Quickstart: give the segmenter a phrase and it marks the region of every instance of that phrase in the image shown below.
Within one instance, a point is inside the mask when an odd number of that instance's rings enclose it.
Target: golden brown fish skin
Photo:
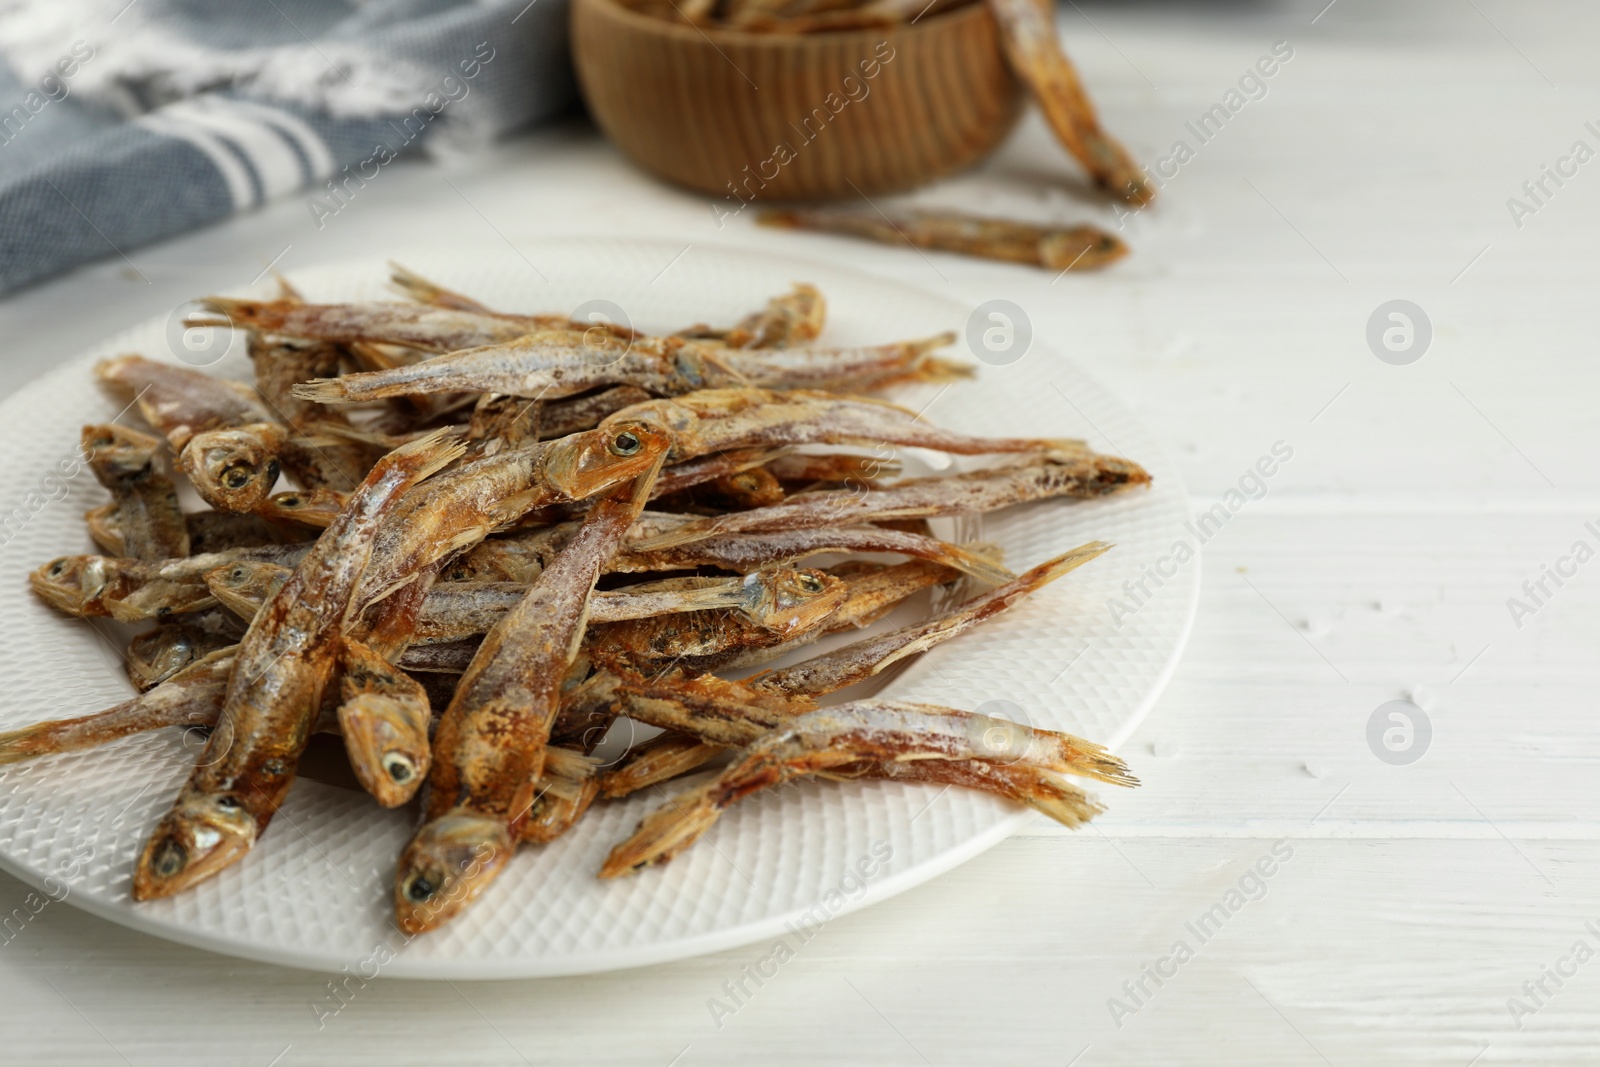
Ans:
[[[856,773],[915,761],[934,763],[1005,763],[1018,775],[1030,770],[1041,787],[1069,773],[1127,787],[1138,784],[1123,763],[1102,747],[1064,733],[1016,727],[1014,743],[997,752],[983,738],[999,720],[950,708],[883,701],[859,701],[801,715],[753,742],[714,781],[673,798],[669,804],[643,820],[634,835],[614,849],[599,872],[601,878],[615,878],[673,858],[700,838],[729,806],[761,790],[804,775]],[[1092,817],[1098,808],[1074,786],[1066,786],[1040,809],[1073,825]],[[967,774],[963,784],[1006,787],[1017,780]],[[1020,795],[1005,793],[1025,803],[1034,799],[1031,790]]]
[[[519,840],[526,843],[543,844],[554,840],[576,823],[599,795],[599,782],[593,760],[577,750],[557,745],[549,745],[546,751],[546,765],[527,818],[522,825]]]
[[[712,567],[744,574],[781,562],[792,563],[817,554],[840,552],[876,552],[901,554],[953,566],[990,585],[1002,584],[1016,576],[995,561],[926,535],[871,526],[832,527],[767,534],[736,535],[707,539],[657,551],[639,552],[630,546],[612,560],[608,570],[617,573],[662,572]],[[564,522],[553,527],[487,540],[449,567],[448,578],[454,581],[532,581],[560,548],[575,526]],[[691,520],[667,513],[646,513],[629,536],[642,538],[665,533]]]
[[[178,502],[175,484],[157,467],[156,457],[163,443],[160,439],[113,424],[83,426],[81,444],[89,466],[101,484],[112,493],[121,553],[127,557],[148,561],[187,556],[190,551],[189,532]]]
[[[935,349],[954,342],[954,334],[878,346],[834,349],[737,349],[675,337],[626,339],[593,330],[550,330],[530,334],[507,343],[460,350],[404,367],[315,380],[295,387],[296,397],[333,404],[369,401],[407,395],[465,391],[544,399],[566,398],[606,385],[633,385],[663,397],[704,389],[748,384],[790,388],[871,387],[875,381],[898,377],[917,367]]]
[[[817,208],[765,211],[757,221],[769,227],[818,231],[859,237],[893,245],[908,244],[915,247],[1036,266],[1055,271],[1100,269],[1124,257],[1129,249],[1118,237],[1091,225],[1052,227],[948,211],[915,211],[883,215],[852,210]]]
[[[884,401],[806,389],[731,388],[702,390],[673,398],[651,401],[623,409],[602,422],[653,420],[672,432],[679,441],[668,461],[674,463],[728,448],[769,447],[810,444],[920,447],[957,454],[1088,452],[1081,440],[977,437],[941,429],[907,408]]]
[[[634,543],[631,548],[643,552],[675,546],[710,537],[747,533],[766,533],[871,522],[926,518],[963,513],[983,513],[1019,503],[1062,497],[1093,499],[1150,483],[1150,476],[1141,466],[1122,458],[1093,454],[1045,455],[1028,462],[954,475],[909,479],[879,490],[832,490],[795,495],[779,505],[689,522],[670,532]]]
[[[519,837],[543,769],[549,729],[560,706],[562,682],[578,651],[593,585],[645,503],[664,448],[649,470],[592,504],[583,526],[512,611],[487,635],[439,723],[425,809],[427,821],[400,856],[394,895],[397,922],[408,934],[431,930],[451,918],[498,875]]]
[[[167,726],[209,726],[215,723],[233,663],[232,647],[211,653],[150,690],[97,714],[47,722],[0,734],[0,765],[42,756],[91,748],[131,735]]]
[[[124,657],[130,681],[141,691],[146,691],[167,680],[214,652],[237,643],[245,630],[237,618],[227,611],[213,609],[184,616],[183,621],[165,624],[131,639]]]
[[[137,405],[144,420],[165,436],[175,452],[180,452],[197,433],[249,424],[275,421],[272,412],[249,387],[208,375],[198,370],[126,354],[100,362],[95,369],[97,378],[130,398],[137,397]]]
[[[592,628],[590,642],[608,658],[626,657],[638,662],[673,661],[688,670],[713,669],[700,666],[701,660],[712,661],[746,649],[772,646],[819,627],[843,604],[848,595],[847,583],[823,570],[812,569],[771,568],[751,574],[744,581],[750,599],[739,614],[724,610],[653,616]]]
[[[619,422],[550,442],[509,449],[467,460],[408,495],[380,537],[358,603],[364,606],[375,603],[395,588],[412,582],[451,554],[473,547],[496,528],[513,523],[530,510],[554,503],[584,499],[656,467],[674,442],[670,435],[650,423]]]
[[[169,812],[154,829],[138,861],[133,882],[133,899],[142,901],[179,893],[236,861],[250,849],[287,794],[335,663],[341,633],[378,530],[407,489],[463,454],[460,440],[443,435],[408,445],[382,458],[353,494],[344,514],[323,533],[278,593],[255,618],[238,648],[220,720],[200,761]]]
[[[97,555],[63,556],[41,566],[29,575],[35,593],[64,613],[85,617],[110,617],[126,622],[160,618],[215,606],[216,602],[204,582],[206,572],[241,560],[261,560],[283,564],[295,564],[309,550],[309,543],[259,546],[153,563]]]
[[[281,448],[280,459],[290,478],[303,488],[351,491],[382,452],[358,443],[329,435],[333,430],[350,428],[349,418],[342,411],[300,400],[292,395],[293,385],[312,378],[337,375],[346,354],[339,346],[328,343],[299,341],[251,333],[246,348],[255,370],[257,392],[292,433]]]
[[[1000,30],[1001,41],[1013,72],[1027,85],[1061,144],[1081,163],[1092,179],[1110,194],[1131,204],[1146,205],[1155,198],[1155,189],[1124,148],[1104,132],[1073,65],[1060,46],[1053,6],[1038,0],[986,0]]]
[[[229,327],[297,338],[342,343],[389,344],[440,353],[511,341],[533,331],[566,328],[570,321],[562,315],[508,316],[411,303],[383,302],[320,305],[286,301],[258,301],[208,296],[198,302],[210,313],[191,315],[185,324],[192,327]]]
[[[343,670],[338,718],[351,766],[362,786],[385,807],[396,807],[408,802],[426,778],[431,758],[427,739],[432,716],[428,696],[422,686],[370,647],[346,637],[340,657]]]
[[[691,735],[667,733],[630,750],[625,760],[598,778],[598,794],[607,799],[621,798],[654,784],[667,781],[696,769],[727,750],[721,746],[705,742]]]
[[[240,560],[216,568],[203,574],[203,581],[210,592],[222,606],[247,623],[253,621],[260,608],[276,596],[293,572],[292,568],[265,561]]]

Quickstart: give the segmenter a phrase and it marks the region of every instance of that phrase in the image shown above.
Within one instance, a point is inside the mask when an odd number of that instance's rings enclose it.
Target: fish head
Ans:
[[[126,655],[130,673],[140,680],[140,688],[145,689],[167,680],[200,658],[205,653],[186,626],[162,626],[150,632],[136,636],[129,642]]]
[[[259,831],[254,817],[238,798],[227,792],[206,792],[185,788],[171,811],[156,825],[138,861],[133,878],[132,894],[135,901],[158,899],[177,894],[208,878],[242,858],[254,844]]]
[[[294,490],[271,495],[255,510],[258,515],[270,521],[286,521],[324,528],[332,523],[346,503],[346,495],[336,490],[325,488]]]
[[[61,556],[30,572],[29,580],[34,592],[52,606],[63,612],[74,615],[104,615],[105,611],[100,598],[108,592],[116,575],[116,561],[110,558],[96,555]]]
[[[149,435],[114,424],[84,425],[81,436],[82,452],[92,468],[118,482],[142,477],[153,470],[155,455],[163,442]]]
[[[419,702],[381,693],[366,692],[357,694],[339,706],[338,717],[350,765],[361,784],[383,807],[392,808],[407,803],[425,780],[432,759],[428,734],[429,710],[426,701]]]
[[[401,854],[395,886],[396,923],[409,935],[436,929],[459,913],[495,879],[515,849],[507,825],[501,820],[473,813],[450,813],[424,824]]]
[[[791,633],[807,631],[838,610],[848,596],[848,586],[844,580],[823,570],[810,568],[774,567],[755,572],[745,578],[745,590],[748,597],[745,612],[768,629]]]
[[[206,572],[204,579],[207,588],[222,604],[245,620],[253,619],[259,608],[276,594],[292,572],[289,568],[262,561],[239,560]]]
[[[572,500],[584,499],[618,483],[631,479],[651,469],[669,453],[675,441],[673,434],[658,423],[641,420],[627,420],[604,425],[594,430],[570,435],[554,443],[545,465],[546,477],[551,486]]]
[[[278,456],[288,438],[284,428],[270,423],[258,423],[197,434],[185,445],[178,462],[201,497],[218,510],[234,512],[251,511],[265,500],[278,480],[281,470]]]

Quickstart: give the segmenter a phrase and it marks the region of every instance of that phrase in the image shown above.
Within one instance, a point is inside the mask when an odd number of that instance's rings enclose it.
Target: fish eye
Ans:
[[[386,772],[395,783],[402,784],[411,780],[415,773],[415,763],[403,753],[391,752],[385,754],[382,760],[382,764]]]
[[[241,805],[238,799],[232,796],[222,796],[217,798],[215,802],[217,806],[225,810],[235,810],[240,809]]]
[[[178,842],[169,839],[160,848],[153,860],[153,869],[159,877],[170,878],[182,871],[187,861],[187,850]]]
[[[268,462],[267,467],[267,483],[269,486],[276,483],[281,474],[281,466],[277,459],[273,459]]]
[[[643,448],[643,443],[637,435],[630,431],[623,431],[615,436],[608,445],[609,449],[613,454],[625,457],[637,454]]]
[[[245,570],[241,567],[237,567],[230,571],[229,577],[236,582],[243,581],[246,576]]]
[[[798,575],[798,584],[803,591],[814,594],[823,591],[824,585],[821,579],[814,574],[802,572]]]
[[[252,468],[247,464],[235,464],[224,471],[221,477],[222,483],[229,489],[238,490],[243,488],[250,482],[253,472]]]
[[[290,494],[278,498],[278,504],[282,507],[292,508],[300,506],[301,500],[298,496]]]
[[[60,577],[66,570],[66,560],[57,560],[50,568],[48,572],[51,577]]]
[[[434,882],[426,876],[420,874],[413,877],[405,886],[403,892],[408,899],[416,903],[422,903],[427,901],[436,893],[438,888]]]

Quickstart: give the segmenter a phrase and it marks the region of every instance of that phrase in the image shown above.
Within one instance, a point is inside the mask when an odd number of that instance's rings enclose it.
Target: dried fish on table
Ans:
[[[111,492],[122,556],[147,561],[186,556],[190,553],[189,535],[173,482],[158,468],[156,458],[162,443],[158,438],[112,424],[84,426],[80,439],[88,465],[100,483]]]
[[[1099,269],[1126,256],[1127,245],[1114,235],[1091,225],[1054,227],[946,211],[911,211],[886,215],[845,209],[814,208],[767,211],[757,219],[761,224],[777,228],[809,230],[854,236],[886,243],[1038,266],[1054,271]]]
[[[344,515],[322,535],[280,591],[254,621],[238,647],[217,729],[170,811],[153,830],[136,865],[132,896],[140,901],[179,893],[240,859],[252,847],[287,794],[341,644],[339,639],[378,529],[407,489],[460,456],[465,448],[457,439],[438,435],[401,448],[380,459],[353,495]]]
[[[714,340],[729,348],[785,348],[816,339],[821,333],[826,317],[826,303],[821,293],[813,286],[797,282],[790,292],[771,299],[763,309],[744,318],[733,328],[721,330],[701,325],[677,331],[674,335],[694,340]]]
[[[1095,182],[1112,195],[1130,203],[1145,205],[1154,199],[1155,189],[1125,149],[1101,129],[1093,106],[1059,40],[1053,5],[1043,0],[986,0],[999,27],[1002,44],[1014,73],[1028,86],[1061,144],[1083,165]]]
[[[634,835],[611,851],[599,876],[612,879],[673,858],[700,838],[730,805],[761,790],[805,775],[894,777],[900,766],[915,764],[919,781],[939,781],[944,770],[954,771],[961,785],[995,791],[1073,827],[1103,810],[1063,777],[1070,774],[1126,787],[1139,784],[1122,762],[1102,747],[1064,733],[1021,727],[1007,733],[1007,743],[997,746],[989,739],[1000,719],[931,705],[878,701],[859,701],[801,715],[755,741],[710,783],[681,794],[643,821]],[[1008,768],[1004,777],[969,772],[968,764],[997,764]]]
[[[165,435],[178,457],[179,466],[206,502],[223,511],[249,511],[269,493],[281,473],[279,457],[289,432],[249,387],[215,378],[193,369],[128,355],[102,361],[95,369],[100,380],[135,398],[140,412],[147,422]]]

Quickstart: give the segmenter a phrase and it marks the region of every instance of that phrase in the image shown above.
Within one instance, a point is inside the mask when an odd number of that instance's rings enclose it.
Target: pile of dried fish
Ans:
[[[1054,4],[1048,0],[986,0],[999,28],[1005,55],[1015,75],[1032,93],[1061,144],[1078,160],[1094,181],[1112,195],[1133,204],[1148,204],[1154,197],[1155,189],[1124,147],[1102,130],[1095,109],[1057,36]],[[621,0],[628,8],[659,18],[705,28],[715,27],[743,32],[786,35],[904,27],[965,5],[971,0]]]
[[[988,544],[952,545],[933,536],[926,520],[1037,501],[1097,498],[1147,484],[1141,467],[1070,440],[976,437],[941,429],[907,409],[856,392],[965,373],[934,351],[950,337],[856,348],[813,347],[826,314],[820,293],[802,284],[730,329],[695,326],[664,336],[494,310],[400,270],[394,280],[412,302],[312,305],[288,288],[274,301],[210,299],[194,322],[247,330],[254,387],[130,354],[100,364],[99,378],[133,405],[152,433],[112,424],[84,428],[81,447],[112,500],[86,516],[103,555],[59,557],[31,574],[34,591],[60,612],[156,625],[131,641],[126,661],[139,695],[102,712],[0,734],[0,763],[77,750],[170,725],[210,731],[203,754],[138,859],[131,890],[138,901],[177,894],[243,858],[289,792],[312,733],[340,734],[355,776],[381,806],[422,802],[419,829],[399,859],[393,894],[398,923],[414,933],[443,924],[488,886],[520,844],[548,842],[571,829],[591,806],[694,771],[710,775],[644,820],[598,872],[616,878],[681,853],[742,797],[802,775],[954,784],[1001,794],[1073,826],[1101,810],[1065,776],[1134,784],[1119,760],[1085,740],[954,709],[865,699],[828,707],[821,700],[979,624],[1111,547],[1097,541],[1013,575]],[[985,588],[913,625],[876,633],[780,669],[750,672],[831,634],[868,628],[916,592],[969,580]],[[933,477],[899,478],[895,446],[998,458],[979,470]],[[604,767],[590,754],[622,716],[660,731]],[[170,470],[180,471],[214,510],[184,513]]]

